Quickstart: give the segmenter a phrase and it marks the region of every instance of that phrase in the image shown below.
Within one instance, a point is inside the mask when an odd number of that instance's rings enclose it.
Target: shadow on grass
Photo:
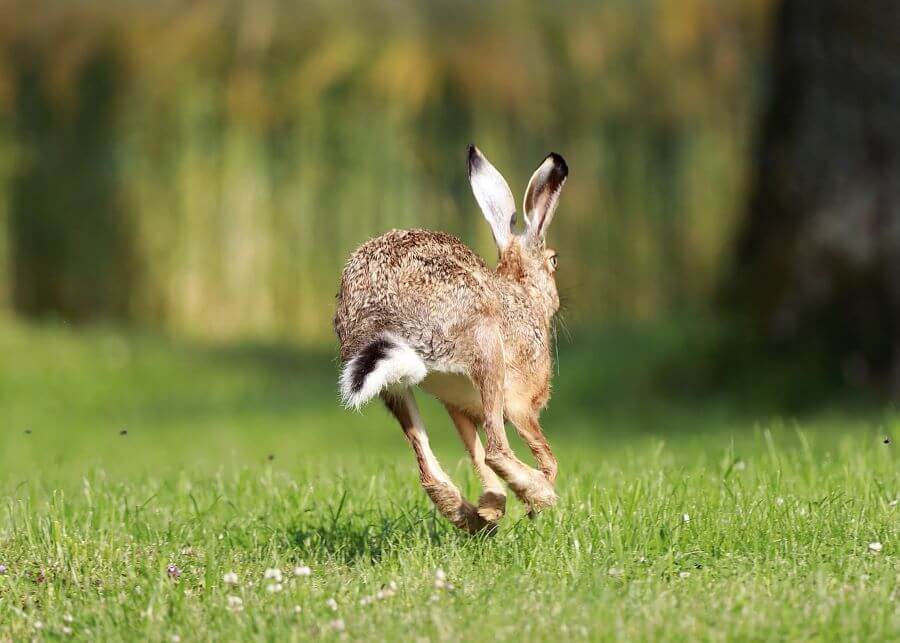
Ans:
[[[377,510],[357,511],[344,511],[345,493],[337,504],[328,507],[324,511],[319,508],[311,508],[300,522],[289,530],[291,541],[299,550],[301,558],[327,557],[339,563],[349,565],[364,561],[376,563],[391,552],[410,548],[410,543],[420,544],[425,543],[438,547],[453,543],[473,540],[451,526],[433,511],[420,507],[394,506],[393,511],[387,512]]]
[[[554,405],[564,405],[575,414],[588,415],[598,411],[605,413],[639,414],[655,408],[661,412],[682,411],[695,414],[711,407],[726,408],[738,416],[785,415],[801,416],[820,411],[824,404],[857,412],[872,408],[879,401],[862,388],[850,386],[823,356],[806,353],[783,358],[759,350],[758,346],[728,331],[723,325],[702,316],[682,317],[662,323],[608,322],[599,326],[576,329],[570,338],[559,336],[557,372],[554,376]],[[253,369],[278,379],[297,382],[329,395],[334,393],[339,367],[336,345],[317,349],[303,349],[283,344],[249,343],[211,348],[206,352],[207,358],[222,365]]]
[[[263,369],[273,374],[296,376],[306,376],[335,381],[340,367],[337,345],[319,348],[301,348],[284,343],[244,342],[239,344],[211,346],[204,350],[207,358],[225,366],[248,367],[256,369]]]
[[[757,346],[742,340],[720,324],[703,316],[675,318],[664,323],[608,322],[600,326],[576,329],[569,338],[560,336],[553,400],[547,412],[547,423],[564,430],[567,425],[598,426],[614,432],[617,425],[630,432],[646,427],[655,433],[700,433],[717,430],[728,423],[750,425],[775,419],[804,420],[823,415],[877,416],[884,411],[878,400],[866,390],[849,386],[822,357],[806,354],[784,359],[759,351]],[[246,399],[246,404],[265,403],[276,413],[317,406],[338,410],[336,383],[339,367],[336,345],[319,349],[303,349],[281,344],[254,343],[209,348],[203,352],[213,365],[256,372],[265,387],[265,399]]]
[[[553,406],[565,409],[561,414],[620,416],[710,415],[738,419],[756,419],[774,415],[800,418],[830,410],[860,414],[878,410],[878,400],[866,390],[849,386],[820,355],[799,354],[783,360],[762,351],[708,319],[695,318],[660,324],[612,323],[588,332],[576,332],[574,341],[561,340],[559,348],[559,373],[555,377]]]
[[[774,417],[802,420],[824,412],[860,416],[884,411],[876,398],[834,376],[822,375],[836,372],[813,354],[781,361],[728,334],[723,326],[700,315],[652,323],[614,322],[575,329],[570,338],[560,335],[553,399],[547,411],[548,424],[565,431],[568,424],[599,431],[617,425],[627,432],[649,427],[655,432],[695,432],[701,424],[711,428],[731,422],[750,425]],[[254,342],[223,344],[171,339],[141,331],[99,326],[72,331],[69,327],[39,326],[11,327],[12,346],[22,352],[10,355],[10,361],[27,360],[33,365],[57,366],[67,359],[71,367],[54,384],[70,398],[71,408],[82,408],[87,416],[102,408],[105,415],[156,425],[171,422],[243,424],[255,419],[297,421],[310,416],[342,418],[337,392],[338,364],[336,341],[320,348],[303,348],[280,342]],[[23,394],[45,395],[42,387],[22,388]],[[23,387],[21,374],[10,369],[8,377]],[[44,385],[46,380],[35,367],[33,380]],[[111,360],[127,360],[118,369],[107,365]],[[43,345],[58,346],[60,350],[40,350]]]

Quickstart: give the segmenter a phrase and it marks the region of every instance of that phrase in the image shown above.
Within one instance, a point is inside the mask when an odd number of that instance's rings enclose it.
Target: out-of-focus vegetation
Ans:
[[[590,320],[603,315],[647,317],[705,301],[716,281],[744,195],[749,141],[768,29],[771,0],[611,0],[593,3],[499,2],[257,2],[55,3],[12,1],[0,5],[0,218],[0,298],[22,312],[80,319],[111,315],[209,337],[286,336],[312,341],[327,336],[338,274],[345,255],[362,240],[393,227],[427,226],[457,233],[490,259],[493,246],[465,182],[464,145],[476,140],[520,193],[533,167],[549,149],[564,153],[573,171],[550,239],[562,254],[561,287],[575,316]]]

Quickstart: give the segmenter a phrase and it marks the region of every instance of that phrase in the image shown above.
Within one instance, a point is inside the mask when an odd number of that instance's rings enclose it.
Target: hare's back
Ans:
[[[363,244],[350,257],[342,274],[335,321],[336,330],[345,350],[384,329],[417,331],[429,336],[451,334],[454,326],[465,324],[469,318],[497,305],[493,287],[493,275],[482,259],[457,238],[447,233],[417,230],[393,230]]]
[[[342,288],[358,289],[362,288],[371,295],[387,290],[392,294],[404,294],[415,295],[417,299],[426,299],[431,295],[439,296],[446,290],[473,289],[480,290],[489,284],[490,272],[483,260],[457,238],[447,233],[416,229],[412,230],[393,230],[365,243],[351,255],[342,275]]]

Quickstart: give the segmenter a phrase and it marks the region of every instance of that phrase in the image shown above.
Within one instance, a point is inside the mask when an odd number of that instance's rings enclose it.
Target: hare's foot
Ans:
[[[542,473],[529,467],[510,454],[505,454],[501,452],[494,452],[486,455],[486,461],[506,482],[520,500],[532,511],[539,511],[554,504],[558,498],[553,486]]]
[[[485,520],[492,523],[497,523],[503,516],[505,512],[506,502],[506,495],[500,492],[491,490],[487,490],[479,497],[477,513]]]
[[[471,503],[466,500],[452,483],[447,481],[422,484],[426,492],[440,513],[446,517],[450,522],[460,529],[472,534],[485,530],[490,524]]]

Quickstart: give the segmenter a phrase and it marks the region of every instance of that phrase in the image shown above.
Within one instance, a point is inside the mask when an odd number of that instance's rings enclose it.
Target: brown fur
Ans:
[[[551,361],[550,348],[550,323],[559,305],[554,280],[546,271],[542,248],[529,248],[517,240],[502,254],[496,270],[489,269],[483,260],[455,237],[445,233],[417,229],[391,231],[365,243],[351,255],[343,271],[338,295],[334,326],[341,345],[341,358],[346,361],[386,330],[399,335],[428,363],[451,366],[465,373],[473,361],[472,333],[484,320],[495,321],[501,334],[508,367],[521,384],[527,379],[529,398],[536,400],[542,408],[549,398]]]
[[[422,482],[437,507],[457,526],[471,531],[495,522],[502,514],[505,503],[502,488],[486,472],[494,470],[533,511],[551,504],[557,499],[552,486],[557,474],[557,463],[537,419],[549,399],[551,387],[550,324],[560,305],[553,275],[555,265],[544,245],[543,229],[520,236],[511,236],[488,216],[500,246],[499,262],[494,270],[453,235],[425,230],[393,230],[363,244],[350,256],[342,274],[333,324],[341,346],[341,360],[347,362],[387,333],[402,340],[423,360],[429,373],[455,374],[470,381],[475,402],[456,409],[457,400],[442,397],[446,384],[432,386],[448,407],[486,489],[476,514],[441,470],[431,451],[426,452],[408,428],[415,424],[405,403],[388,401],[388,406],[406,432],[419,462]],[[533,202],[554,204],[568,170],[561,159],[547,172],[550,156],[534,176],[543,170],[557,182],[548,188],[534,178],[529,186]],[[541,471],[530,468],[514,456],[505,432],[504,420],[512,422],[534,454]],[[483,450],[475,432],[474,425],[483,424],[487,440]],[[553,209],[538,213],[542,225],[552,219]]]

